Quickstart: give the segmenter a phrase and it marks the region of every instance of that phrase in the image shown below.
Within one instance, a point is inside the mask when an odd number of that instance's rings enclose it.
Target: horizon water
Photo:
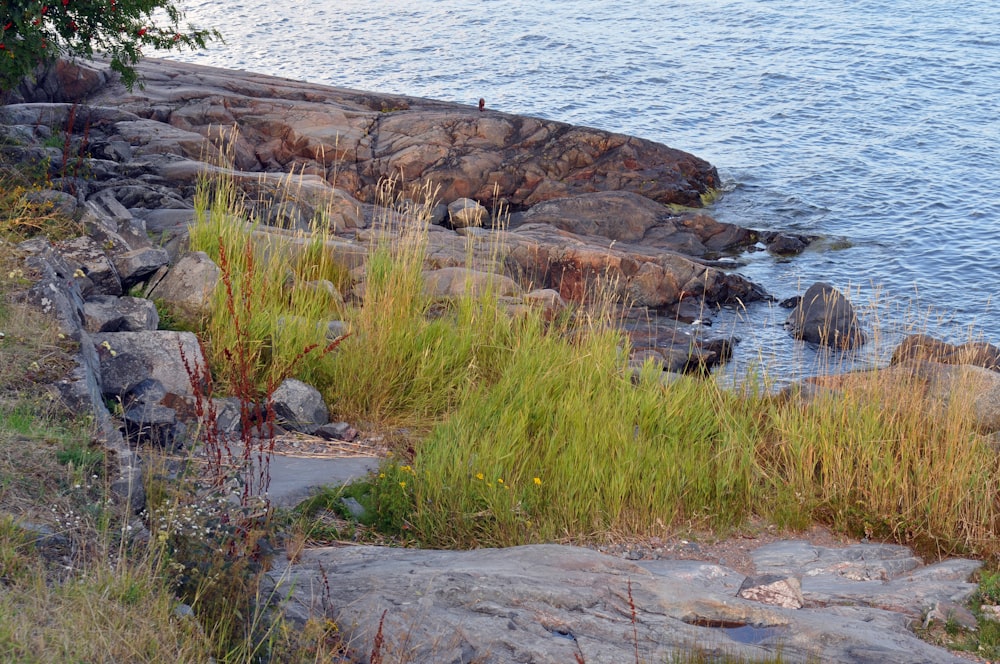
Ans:
[[[814,281],[827,281],[850,295],[875,339],[865,348],[834,359],[790,338],[781,325],[789,313],[770,302],[719,311],[705,337],[737,335],[742,341],[728,370],[738,373],[755,364],[786,379],[813,372],[818,362],[842,367],[884,363],[893,344],[908,332],[926,332],[955,343],[977,338],[1000,345],[996,248],[1000,242],[1000,36],[995,8],[966,0],[928,0],[827,3],[816,0],[636,0],[627,9],[594,0],[363,2],[357,0],[218,3],[205,0],[179,0],[190,23],[221,30],[227,43],[199,52],[165,54],[170,59],[281,76],[321,84],[475,104],[482,96],[490,109],[536,116],[639,136],[690,152],[715,164],[724,182],[724,195],[707,210],[719,220],[752,228],[817,235],[820,239],[802,255],[784,260],[759,251],[739,257],[747,263],[736,271],[761,285],[778,300],[801,293]]]

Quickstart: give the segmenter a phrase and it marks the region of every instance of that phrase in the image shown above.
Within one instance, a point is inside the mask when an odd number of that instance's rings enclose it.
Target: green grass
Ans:
[[[766,395],[765,390],[741,392],[723,389],[711,380],[685,378],[664,386],[652,366],[634,383],[626,367],[628,345],[604,306],[549,322],[538,312],[512,317],[492,289],[437,303],[424,293],[422,273],[426,251],[426,219],[418,209],[402,221],[384,220],[372,246],[361,282],[362,300],[333,312],[326,303],[287,297],[303,270],[300,238],[255,235],[230,182],[202,187],[200,222],[192,232],[194,246],[233,263],[233,297],[258,303],[244,320],[219,306],[207,335],[252,345],[260,382],[280,376],[297,350],[315,342],[316,323],[338,315],[348,322],[352,334],[335,353],[310,359],[299,375],[322,389],[337,416],[384,429],[409,428],[408,453],[384,474],[392,481],[372,480],[372,492],[394,508],[384,527],[432,546],[506,545],[695,526],[727,531],[753,516],[798,529],[818,521],[855,536],[871,535],[911,544],[936,555],[958,552],[987,556],[998,551],[1000,468],[986,437],[976,431],[961,398],[944,407],[924,398],[919,385],[871,371],[842,380],[837,396],[804,404]],[[301,329],[278,344],[278,318],[303,320]],[[310,256],[322,258],[323,233],[313,235]],[[412,467],[412,477],[398,477],[393,468]],[[215,371],[224,374],[226,362],[216,355]]]

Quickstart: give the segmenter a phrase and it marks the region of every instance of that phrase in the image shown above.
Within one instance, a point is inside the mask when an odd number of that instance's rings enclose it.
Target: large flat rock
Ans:
[[[637,647],[641,661],[658,661],[693,648],[751,658],[773,657],[779,650],[784,662],[871,662],[880,664],[964,661],[919,639],[908,628],[924,603],[945,599],[952,601],[971,592],[965,578],[976,565],[968,562],[947,574],[926,573],[918,579],[910,564],[887,564],[902,557],[898,551],[865,550],[862,555],[885,563],[879,568],[887,575],[904,569],[910,601],[901,596],[886,610],[866,579],[858,579],[858,592],[851,593],[849,577],[843,577],[836,600],[796,610],[779,608],[736,597],[744,576],[721,566],[702,562],[661,560],[637,564],[584,548],[554,544],[471,551],[433,551],[359,546],[305,550],[294,564],[287,564],[270,572],[290,618],[302,621],[314,617],[334,618],[359,661],[366,661],[383,616],[384,657],[426,662],[634,662]],[[828,569],[839,562],[857,563],[858,550],[828,550],[795,543],[785,550],[773,549],[760,562],[799,570],[820,559]]]

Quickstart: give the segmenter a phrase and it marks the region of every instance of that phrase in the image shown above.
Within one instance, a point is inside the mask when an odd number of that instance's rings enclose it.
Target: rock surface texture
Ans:
[[[635,661],[636,647],[641,661],[656,661],[697,648],[713,655],[726,654],[757,659],[780,653],[784,662],[870,662],[874,664],[960,662],[958,657],[919,640],[907,627],[920,623],[923,614],[939,601],[961,602],[976,589],[967,579],[979,564],[969,560],[953,560],[925,567],[904,546],[858,545],[842,549],[827,549],[802,542],[780,542],[758,550],[754,556],[758,571],[790,580],[792,588],[801,585],[802,608],[785,608],[738,597],[745,576],[719,565],[689,560],[630,562],[580,547],[541,545],[462,552],[406,550],[366,546],[306,550],[294,564],[271,572],[289,615],[299,621],[320,617],[336,618],[358,661],[366,661],[383,615],[384,654],[390,659],[410,661],[507,663],[622,662]]]

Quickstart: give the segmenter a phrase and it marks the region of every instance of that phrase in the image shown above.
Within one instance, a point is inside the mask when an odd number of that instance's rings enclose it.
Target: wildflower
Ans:
[[[480,472],[475,475],[476,479],[477,479],[481,481],[485,479],[484,473]]]
[[[498,477],[497,482],[499,485],[503,485],[504,483],[504,482],[503,478],[499,478]]]
[[[534,477],[533,480],[534,484],[538,486],[540,486],[542,483],[541,479],[538,477]]]
[[[399,484],[400,487],[404,489],[405,489],[406,485],[406,482],[404,481],[400,481]]]

